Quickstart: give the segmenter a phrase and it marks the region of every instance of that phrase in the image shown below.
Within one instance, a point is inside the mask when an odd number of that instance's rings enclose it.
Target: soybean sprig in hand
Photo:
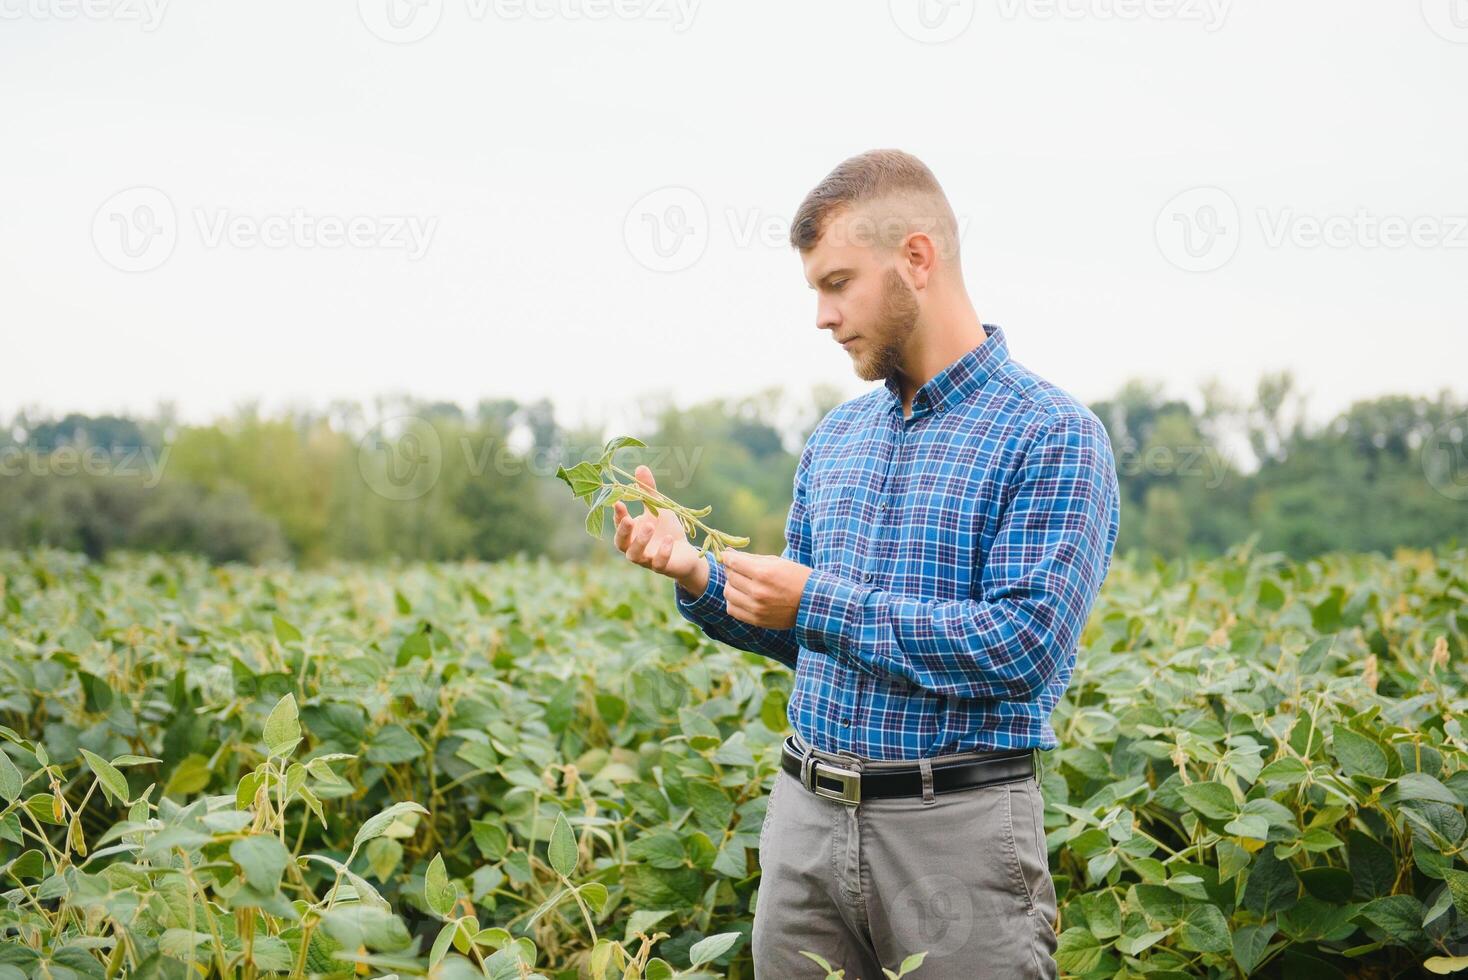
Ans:
[[[605,508],[612,507],[616,523],[616,546],[635,562],[673,578],[682,579],[694,572],[709,550],[721,561],[724,549],[745,547],[750,539],[711,528],[700,519],[712,512],[710,505],[694,511],[660,493],[650,468],[639,465],[634,476],[612,463],[616,450],[628,446],[646,447],[642,441],[626,436],[609,440],[598,462],[585,461],[568,470],[561,466],[556,473],[590,508],[585,526],[589,534],[600,538]],[[624,501],[635,500],[643,504],[643,513],[633,518]],[[705,533],[703,546],[695,550],[689,542],[701,530]],[[619,481],[618,476],[628,477],[630,482]]]

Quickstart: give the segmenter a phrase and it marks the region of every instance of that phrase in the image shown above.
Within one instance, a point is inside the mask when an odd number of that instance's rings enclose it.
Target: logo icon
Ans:
[[[139,186],[121,191],[106,200],[95,213],[92,225],[92,238],[99,255],[109,264],[123,272],[146,272],[161,266],[171,256],[177,241],[178,230],[176,214],[171,201],[165,193],[153,187]]]
[[[664,272],[682,271],[692,266],[701,258],[708,244],[709,232],[708,212],[702,199],[692,190],[682,187],[664,187],[645,195],[632,206],[624,220],[624,238],[629,251],[640,264],[653,271]]]
[[[973,929],[975,913],[969,887],[952,875],[937,874],[919,877],[901,890],[894,900],[890,917],[900,945],[913,950],[926,949],[934,959],[949,955],[963,948]]]
[[[1423,444],[1421,458],[1425,476],[1432,487],[1446,498],[1457,501],[1468,500],[1468,417],[1458,417],[1447,421],[1438,426]]]
[[[1241,224],[1237,204],[1227,192],[1215,187],[1199,187],[1180,193],[1169,201],[1158,214],[1155,225],[1155,236],[1160,253],[1173,265],[1185,271],[1206,272],[1217,270],[1229,262],[1237,251],[1241,238]]]
[[[907,36],[921,43],[936,44],[950,41],[964,33],[971,25],[975,12],[974,0],[889,0],[890,14],[895,24]]]
[[[443,0],[358,0],[359,15],[368,30],[382,40],[396,44],[407,44],[422,40],[435,30],[441,18],[443,10]]]
[[[423,418],[404,415],[383,420],[367,432],[358,443],[358,469],[370,489],[385,499],[396,501],[414,500],[427,494],[436,484],[442,470],[443,455],[441,440],[431,423]]]
[[[1422,0],[1421,7],[1423,16],[1432,31],[1447,41],[1455,43],[1468,43],[1468,0]]]

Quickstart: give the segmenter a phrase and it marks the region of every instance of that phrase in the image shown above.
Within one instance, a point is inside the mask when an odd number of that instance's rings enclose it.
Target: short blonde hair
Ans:
[[[931,170],[917,157],[897,149],[874,149],[848,159],[831,171],[803,200],[790,227],[790,245],[800,251],[807,251],[818,243],[834,217],[848,210],[871,206],[872,213],[864,216],[872,228],[872,242],[893,249],[913,230],[930,234],[946,256],[958,256],[958,224],[948,199]]]

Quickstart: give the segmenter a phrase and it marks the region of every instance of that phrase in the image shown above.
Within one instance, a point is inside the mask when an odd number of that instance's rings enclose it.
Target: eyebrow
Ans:
[[[854,273],[855,270],[850,268],[838,268],[827,272],[821,276],[817,283],[823,283],[832,278],[844,274],[849,275]],[[818,287],[808,283],[808,288],[813,290]]]

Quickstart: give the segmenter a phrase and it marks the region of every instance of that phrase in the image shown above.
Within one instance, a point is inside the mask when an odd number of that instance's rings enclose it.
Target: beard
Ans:
[[[868,336],[867,350],[856,357],[855,372],[863,381],[883,381],[897,376],[900,370],[903,349],[915,329],[919,313],[917,298],[895,269],[889,269],[884,277],[882,302],[877,323]]]

